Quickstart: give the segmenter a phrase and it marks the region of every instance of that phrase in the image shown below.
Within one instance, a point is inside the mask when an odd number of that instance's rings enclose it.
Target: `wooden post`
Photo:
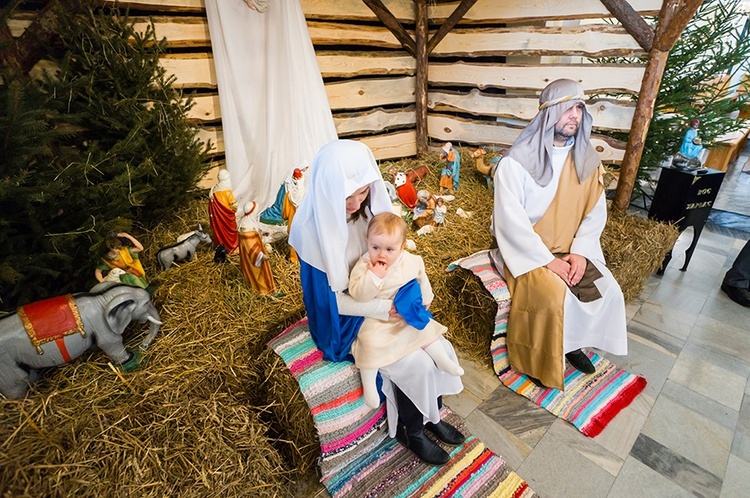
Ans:
[[[375,13],[378,18],[391,32],[404,47],[410,55],[416,58],[416,46],[415,42],[396,18],[380,0],[363,0],[366,5]]]
[[[476,2],[478,0],[462,0],[458,7],[454,11],[438,29],[438,30],[429,41],[427,49],[429,55],[439,43],[456,25]]]
[[[645,143],[669,52],[702,3],[702,0],[666,0],[661,9],[657,29],[642,83],[628,141],[612,206],[613,211],[620,214],[625,214],[629,205]]]
[[[654,35],[654,31],[646,22],[632,7],[626,0],[600,0],[607,10],[616,17],[627,31],[646,52],[650,52],[653,44]]]
[[[417,156],[424,156],[427,152],[428,137],[427,120],[428,55],[427,45],[428,29],[427,6],[427,0],[415,0],[416,10],[416,92],[415,96],[416,108],[416,140]]]

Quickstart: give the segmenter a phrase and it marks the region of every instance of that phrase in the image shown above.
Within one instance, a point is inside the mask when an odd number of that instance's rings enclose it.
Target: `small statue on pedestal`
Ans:
[[[683,139],[680,150],[673,158],[672,165],[678,169],[689,170],[694,170],[700,168],[702,164],[699,158],[703,149],[702,141],[698,134],[698,130],[700,122],[697,118],[690,122],[690,127],[686,132]]]

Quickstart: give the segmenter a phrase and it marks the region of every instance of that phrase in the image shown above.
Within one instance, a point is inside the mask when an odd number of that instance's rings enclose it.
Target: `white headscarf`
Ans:
[[[225,169],[219,169],[217,176],[218,182],[212,187],[210,191],[210,195],[212,195],[216,192],[228,190],[232,190],[232,186],[231,182],[230,173]]]
[[[349,140],[336,140],[322,147],[313,160],[311,184],[295,215],[289,242],[302,260],[326,274],[332,291],[341,291],[348,288],[349,268],[345,256],[348,239],[346,198],[362,187],[370,185],[370,209],[373,215],[391,210],[391,203],[386,191],[382,176],[370,149],[364,144]]]
[[[546,186],[552,178],[552,169],[550,161],[555,125],[564,112],[585,99],[583,88],[577,82],[567,79],[558,79],[547,85],[540,94],[540,111],[521,133],[511,147],[508,156],[519,162],[539,185]],[[573,156],[579,181],[582,183],[593,171],[597,170],[601,162],[599,155],[589,141],[593,119],[584,106],[580,125],[575,136],[575,144],[573,148]]]

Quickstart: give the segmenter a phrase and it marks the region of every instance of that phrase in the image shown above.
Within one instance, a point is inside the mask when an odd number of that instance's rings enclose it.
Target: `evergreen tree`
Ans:
[[[706,0],[690,22],[673,48],[668,57],[638,172],[639,179],[650,180],[652,173],[679,150],[681,142],[691,120],[700,119],[700,136],[705,147],[714,146],[717,138],[727,133],[746,127],[749,122],[732,118],[730,114],[750,104],[747,92],[734,99],[725,97],[738,92],[741,82],[730,86],[726,80],[737,74],[744,74],[750,70],[750,40],[737,24],[745,19],[740,10],[741,0]],[[598,61],[610,63],[646,63],[645,59],[606,58]],[[621,133],[609,133],[619,140],[627,141],[629,135]]]
[[[111,231],[131,231],[135,223],[147,227],[193,196],[198,181],[207,172],[207,145],[200,142],[186,116],[192,102],[184,100],[158,61],[166,46],[165,40],[157,40],[152,26],[138,33],[127,15],[90,0],[74,0],[58,10],[53,28],[63,42],[64,51],[50,57],[59,69],[45,78],[25,85],[9,77],[0,84],[0,98],[3,102],[0,117],[0,190],[1,227],[9,242],[0,245],[0,290],[5,308],[57,293],[84,290],[93,283],[93,271],[103,251],[102,240]]]

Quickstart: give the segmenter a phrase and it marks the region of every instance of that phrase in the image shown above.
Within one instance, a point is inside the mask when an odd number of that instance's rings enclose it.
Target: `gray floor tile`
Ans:
[[[701,315],[698,318],[690,333],[689,339],[691,343],[697,344],[710,350],[721,352],[737,358],[750,364],[750,332],[747,327],[750,322],[746,322],[743,327],[735,326],[709,316]],[[744,309],[735,303],[729,301],[729,304]]]
[[[637,336],[629,335],[628,355],[623,357],[619,356],[607,356],[611,361],[620,367],[630,372],[645,377],[648,383],[644,392],[651,397],[655,399],[658,395],[671,370],[673,365],[676,360],[675,356],[657,350],[649,345],[640,343],[637,339]]]
[[[624,458],[627,457],[627,452],[622,458],[610,451],[598,442],[598,438],[594,439],[587,437],[582,434],[571,424],[561,419],[557,419],[547,432],[546,435],[552,436],[576,451],[578,453],[608,472],[613,476],[617,476],[622,466]]]
[[[718,497],[721,487],[721,479],[687,459],[675,453],[647,436],[642,434],[635,443],[630,455],[655,471],[687,490],[698,496],[713,497]]]
[[[741,375],[732,372],[710,361],[703,351],[697,351],[693,348],[686,348],[680,354],[668,378],[671,380],[739,412],[742,401],[747,380],[747,372]],[[717,386],[722,386],[718,390]]]
[[[701,315],[712,318],[719,321],[745,330],[747,338],[750,338],[750,308],[743,307],[733,301],[721,290],[717,286],[714,291],[708,296],[701,311]]]
[[[633,445],[638,437],[647,418],[648,414],[641,413],[637,406],[631,405],[620,412],[599,435],[592,440],[617,457],[622,461],[628,456]]]
[[[504,428],[533,448],[557,418],[546,410],[536,405],[524,397],[517,394],[505,386],[501,386],[493,392],[487,400],[476,408]]]
[[[687,314],[698,314],[702,308],[708,296],[708,291],[702,290],[698,291],[692,289],[684,288],[679,284],[667,281],[663,281],[650,295],[648,299],[648,303],[662,304],[678,310]]]
[[[476,410],[464,420],[468,429],[484,443],[487,448],[499,455],[501,455],[511,468],[518,469],[526,458],[531,452],[533,448],[527,444],[522,440],[505,429],[493,420],[480,411]]]
[[[750,482],[750,463],[731,455],[727,467],[726,474],[723,481],[720,498],[742,498],[748,496],[748,482]]]
[[[611,474],[579,453],[557,437],[553,435],[545,435],[522,465],[517,469],[517,473],[528,482],[534,491],[545,498],[566,497],[606,497],[615,478]]]
[[[679,498],[696,497],[692,493],[650,468],[633,457],[629,457],[625,462],[610,491],[608,498],[660,497]]]
[[[657,400],[652,411],[643,428],[642,433],[674,452],[717,476],[723,475],[731,448],[734,431],[720,425],[714,421],[662,395]]]
[[[661,397],[675,402],[699,415],[706,417],[722,427],[732,431],[736,429],[739,416],[739,412],[730,408],[688,388],[672,381],[668,380],[661,392]]]

